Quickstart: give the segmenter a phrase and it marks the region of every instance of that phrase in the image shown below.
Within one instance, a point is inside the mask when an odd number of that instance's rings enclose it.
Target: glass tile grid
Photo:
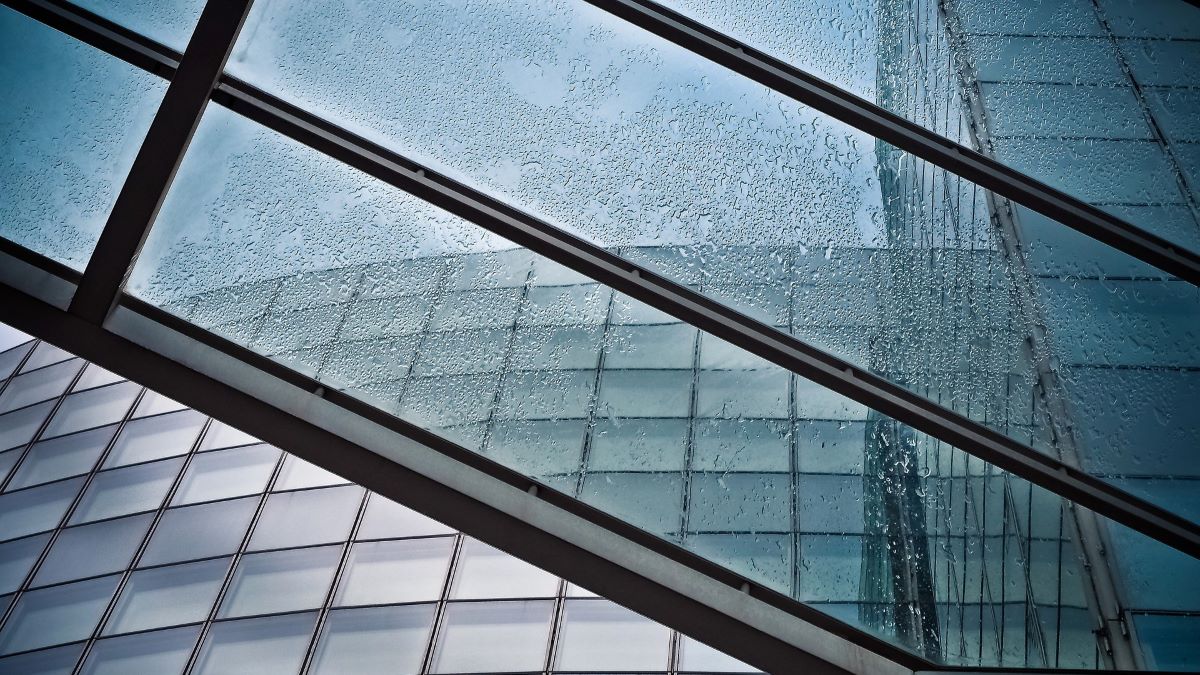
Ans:
[[[177,461],[170,487],[157,509],[67,527],[0,543],[0,563],[27,569],[10,609],[51,594],[66,598],[49,607],[79,618],[66,643],[30,644],[31,617],[28,610],[9,610],[0,629],[0,644],[19,639],[12,653],[0,654],[0,668],[55,663],[87,673],[146,667],[200,673],[214,667],[230,668],[229,653],[257,654],[263,669],[278,663],[288,673],[307,663],[311,672],[333,672],[352,663],[358,672],[395,672],[396,663],[408,663],[412,673],[441,672],[439,664],[479,663],[480,673],[491,671],[486,639],[502,639],[519,645],[513,656],[535,673],[634,667],[641,673],[755,672],[723,655],[715,661],[721,668],[680,670],[679,635],[597,597],[567,590],[567,582],[437,524],[394,503],[329,476],[295,489],[284,466],[303,466],[298,459],[276,451],[269,479],[256,491],[191,503],[175,503],[192,459],[266,446],[239,444],[229,449],[205,450],[204,435],[232,436],[223,426],[206,421],[200,438],[168,436],[185,447],[162,453],[171,456],[130,465],[140,467]],[[294,561],[312,557],[308,553],[321,553],[324,581],[291,606],[276,607],[268,596],[243,594],[243,606],[225,617],[223,610],[237,593],[238,570],[255,557],[276,556]],[[321,543],[291,539],[279,522],[271,526],[273,547],[256,550],[252,543],[271,500],[329,495],[352,490],[354,519],[335,524]],[[191,557],[166,556],[151,542],[167,530],[185,526],[175,513],[245,503],[253,516],[242,519],[219,518],[240,543],[214,548],[197,547]],[[97,527],[129,531],[137,544],[120,570],[79,564],[76,570],[52,550],[65,534]],[[624,636],[640,645],[638,650],[596,650],[587,640],[588,631]],[[303,573],[289,581],[285,575],[266,587],[274,596],[304,596],[295,580],[311,578]],[[54,559],[53,583],[32,583],[49,559]],[[103,457],[95,459],[89,478],[130,468],[102,468]],[[459,634],[472,636],[470,646],[442,653],[440,644],[459,645]],[[362,585],[389,583],[392,578],[404,578],[406,583],[373,592]],[[540,618],[528,624],[511,611],[523,606]],[[406,652],[392,652],[398,635],[406,635]],[[248,642],[230,642],[237,633],[256,636]],[[575,628],[568,616],[592,617]],[[75,502],[83,495],[83,480],[75,486]],[[128,422],[136,405],[131,404],[120,424]],[[195,541],[204,534],[179,532]],[[486,616],[511,618],[488,623]]]

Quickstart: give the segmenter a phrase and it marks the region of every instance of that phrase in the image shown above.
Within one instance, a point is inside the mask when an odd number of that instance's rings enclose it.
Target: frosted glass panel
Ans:
[[[195,411],[189,411],[130,421],[123,429],[105,463],[105,468],[148,461],[188,453],[199,434],[206,417]]]
[[[363,489],[355,486],[289,492],[270,495],[250,543],[250,549],[255,550],[327,543],[347,539],[362,497]]]
[[[129,409],[140,387],[130,382],[110,386],[69,395],[63,401],[42,437],[50,437],[112,423],[120,420]]]
[[[562,670],[614,671],[663,670],[667,668],[670,633],[668,629],[619,606],[603,600],[577,600],[568,601],[565,608],[562,639],[558,654],[556,667]],[[612,645],[621,645],[621,649],[611,649]]]
[[[258,493],[264,490],[279,458],[280,451],[274,447],[260,444],[198,455],[193,458],[173,499],[173,504],[186,504]]]
[[[34,444],[9,485],[9,490],[43,483],[88,472],[95,466],[100,456],[115,433],[117,424],[60,437]]]
[[[72,524],[154,509],[160,506],[182,465],[182,459],[174,459],[102,472],[96,475],[70,519]]]
[[[551,597],[556,594],[558,583],[557,577],[503,552],[473,539],[467,539],[464,543],[456,569],[456,577],[451,590],[451,597],[458,599],[540,597]]]

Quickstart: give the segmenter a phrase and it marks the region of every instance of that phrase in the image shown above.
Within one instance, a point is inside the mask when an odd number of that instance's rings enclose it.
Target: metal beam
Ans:
[[[102,326],[90,322],[64,309],[75,285],[43,268],[0,252],[0,321],[52,343],[392,499],[698,639],[768,672],[859,673],[906,675],[930,663],[879,638],[842,623],[809,606],[746,579],[706,559],[341,392],[146,304],[124,298]]]
[[[877,374],[821,350],[791,334],[765,324],[688,287],[682,285],[378,145],[243,82],[225,76],[213,94],[215,101],[280,133],[579,272],[834,391],[1193,556],[1200,557],[1200,526],[917,394]]]
[[[929,162],[935,164],[1153,266],[1196,285],[1200,285],[1200,253],[1191,251],[1041,182],[994,159],[955,142],[797,68],[650,0],[586,0],[587,2],[630,23],[802,103],[868,133]]]
[[[113,207],[70,307],[71,312],[94,323],[101,322],[114,305],[180,164],[248,12],[252,0],[208,0],[186,49]]]

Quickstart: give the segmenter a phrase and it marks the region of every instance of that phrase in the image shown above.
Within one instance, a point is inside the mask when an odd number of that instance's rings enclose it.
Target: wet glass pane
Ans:
[[[96,475],[71,517],[73,524],[155,509],[159,507],[182,465],[182,459],[174,459],[102,472]]]
[[[1200,617],[1181,615],[1166,615],[1134,614],[1134,623],[1139,636],[1142,640],[1148,662],[1152,668],[1163,670],[1177,670],[1182,671],[1195,670],[1200,664],[1200,655],[1196,650],[1196,636],[1200,630]]]
[[[178,629],[100,640],[94,645],[81,671],[84,675],[123,675],[131,673],[160,673],[164,675],[182,673],[199,633],[199,627],[187,627]]]
[[[497,6],[475,11],[440,4],[412,26],[396,13],[371,14],[354,53],[384,53],[422,65],[407,71],[369,67],[353,59],[329,61],[311,38],[325,25],[303,10],[254,15],[234,69],[375,138],[423,157],[559,224],[1002,431],[1114,481],[1132,457],[1146,455],[1154,477],[1197,474],[1189,454],[1177,450],[1200,439],[1200,423],[1186,411],[1195,391],[1198,291],[959,178],[779,97],[576,2],[534,7]],[[233,336],[250,317],[223,316],[214,298],[303,273],[340,277],[340,289],[375,275],[372,263],[507,247],[434,211],[421,213],[378,186],[212,110],[180,175],[196,171],[195,191],[182,179],[168,203],[131,288],[164,305],[192,299],[189,312]],[[555,372],[562,389],[553,396],[533,391],[544,377],[524,373],[496,378],[496,350],[479,343],[517,314],[554,314],[519,310],[513,286],[487,288],[468,279],[467,287],[447,283],[423,319],[430,335],[426,352],[413,356],[411,339],[362,341],[358,346],[377,355],[351,369],[324,357],[323,339],[338,329],[330,305],[275,312],[260,322],[258,350],[308,364],[326,363],[326,375],[389,407],[403,394],[452,401],[440,410],[403,400],[396,409],[469,445],[481,437],[487,403],[498,395],[500,413],[539,420],[583,416],[590,371]],[[783,380],[752,368],[724,365],[700,376],[697,406],[704,414],[780,419],[789,403]],[[602,407],[614,416],[687,416],[689,399],[664,373],[652,376],[634,370],[602,379]],[[203,260],[240,260],[233,279],[208,264],[174,265],[209,215],[247,207],[280,227],[279,236],[256,239],[229,230],[205,240]],[[395,349],[403,363],[438,362],[439,349],[455,342],[472,345],[471,372],[433,377],[379,366],[366,382],[361,368]],[[329,242],[311,266],[263,248],[298,222],[313,239],[353,227],[354,241]],[[352,193],[366,182],[373,194],[353,208],[381,215],[364,231],[355,212],[317,211],[313,195]],[[475,69],[487,89],[450,85],[435,106],[422,96],[364,96],[364,91],[425,91],[429,77],[448,83]],[[522,76],[527,50],[538,44],[575,68]],[[565,153],[527,119],[574,120],[569,135],[583,145]],[[240,168],[219,195],[204,178],[209,163]],[[412,38],[399,48],[367,36],[389,21]],[[557,27],[518,41],[491,33],[497,25]],[[1049,429],[1090,428],[1095,419],[1109,425],[1105,432],[1071,438]],[[524,301],[544,309],[573,296],[529,293]],[[486,116],[456,114],[482,101],[502,101]],[[286,176],[325,177],[302,190]],[[508,257],[506,279],[519,278],[519,256]],[[1161,484],[1143,479],[1137,489],[1157,497]],[[433,239],[415,222],[445,223]],[[544,86],[545,100],[522,88],[532,81]],[[729,388],[745,393],[736,403],[721,398]],[[637,345],[649,336],[611,334]],[[664,364],[686,363],[685,347]],[[631,163],[600,160],[609,156],[641,158]],[[710,149],[714,156],[696,159],[697,148]],[[470,91],[460,107],[446,104]],[[588,40],[560,40],[576,31]],[[427,65],[427,53],[448,54]],[[595,61],[590,54],[623,54]]]
[[[13,378],[0,396],[0,413],[5,412],[56,397],[65,392],[68,386],[81,367],[81,362],[76,359],[28,372]]]
[[[343,673],[354,673],[386,675],[414,675],[420,672],[426,643],[430,632],[435,606],[431,604],[405,606],[333,610],[329,614],[314,656],[313,672],[322,675],[337,675]]]
[[[489,671],[507,672],[536,671],[541,669],[545,661],[553,603],[549,601],[514,602],[452,603],[447,606],[434,658],[432,673],[459,673]]]
[[[73,394],[66,397],[42,435],[47,438],[116,422],[124,416],[141,388],[132,382],[127,382]]]
[[[58,536],[34,578],[34,585],[44,585],[120,571],[127,567],[137,548],[142,543],[152,517],[147,514],[64,529]]]
[[[13,489],[34,485],[88,472],[93,469],[116,431],[117,424],[81,432],[35,443],[17,471],[8,487]]]
[[[361,542],[354,544],[333,603],[340,606],[433,601],[441,597],[454,540],[450,536],[380,542]]]
[[[194,456],[173,499],[174,505],[213,500],[259,493],[264,490],[279,459],[280,451],[272,446],[261,444],[201,454]]]
[[[300,669],[316,620],[315,614],[293,614],[289,615],[236,621],[227,621],[214,624],[203,647],[194,672],[206,675],[292,675]]]
[[[577,599],[566,602],[556,666],[560,670],[601,671],[630,671],[663,670],[667,669],[670,641],[670,630],[624,608],[604,600],[587,600]],[[612,645],[621,645],[620,649],[613,649]]]
[[[105,461],[105,468],[154,460],[189,453],[207,418],[198,412],[190,410],[182,412],[129,421],[125,426]]]
[[[46,545],[49,535],[41,535],[8,542],[0,545],[0,594],[13,592],[20,586]]]
[[[5,7],[0,10],[0,82],[6,91],[21,91],[21,96],[11,98],[0,113],[0,153],[8,159],[0,169],[0,236],[81,271],[85,266],[166,87],[166,82]]]
[[[521,560],[473,539],[466,539],[462,547],[450,596],[455,599],[484,599],[553,597],[557,592],[558,578]]]
[[[273,494],[269,496],[249,545],[250,550],[256,550],[328,543],[345,540],[348,536],[363,495],[363,489],[356,486],[348,486]]]
[[[166,45],[179,52],[183,52],[204,5],[203,0],[81,0],[78,5],[118,24]]]
[[[112,595],[119,580],[119,574],[108,577],[32,591],[21,596],[0,634],[0,655],[83,639],[90,635]]]
[[[341,552],[338,546],[321,547],[245,555],[241,560],[219,613],[220,618],[262,614],[316,608],[322,604],[327,593]]]
[[[132,574],[103,632],[108,635],[203,621],[208,616],[229,566],[229,559],[221,558],[200,562],[141,570]]]
[[[141,565],[152,565],[234,553],[245,536],[258,502],[258,498],[246,498],[167,510],[142,556]]]
[[[0,495],[0,540],[13,538],[45,530],[52,529],[58,525],[81,488],[83,479],[78,478]]]

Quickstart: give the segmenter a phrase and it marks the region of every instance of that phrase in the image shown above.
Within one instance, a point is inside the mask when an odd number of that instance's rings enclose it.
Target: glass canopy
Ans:
[[[1177,635],[1193,633],[1200,600],[1183,581],[1164,593],[1162,579],[1193,579],[1196,560],[734,345],[335,159],[319,143],[279,133],[215,103],[206,110],[128,279],[128,294],[281,363],[940,665],[1169,668]],[[659,38],[587,1],[377,3],[256,1],[224,70],[340,133],[398,154],[793,337],[1189,521],[1199,523],[1200,292],[1195,285]],[[1200,250],[1198,88],[1200,10],[1180,2],[947,2],[749,3],[732,0],[668,0],[666,6],[1192,251]],[[10,243],[83,271],[166,86],[151,75],[7,8],[0,7],[0,77],[27,94],[0,108],[0,137],[6,156],[0,235]],[[138,500],[155,500],[180,459],[155,455],[162,440],[196,436],[195,415],[115,429],[108,418],[134,395],[120,384],[67,398],[46,429],[52,435],[105,434],[143,474],[133,485],[90,482],[73,526],[111,517]],[[82,8],[178,51],[188,42],[201,2],[129,2],[82,2]],[[36,393],[81,375],[76,361],[13,376],[24,385],[0,396],[0,439],[28,444],[52,412]],[[269,460],[246,452],[230,466],[189,465],[184,494],[264,481]],[[5,527],[62,514],[64,490],[16,492]],[[54,473],[94,457],[94,447],[58,441],[39,470]],[[466,640],[491,615],[462,611],[439,640]],[[1123,626],[1117,657],[1096,638],[1095,626]],[[524,622],[543,622],[546,606],[510,607]],[[210,646],[201,661],[219,663],[238,648]],[[271,514],[331,508],[277,503]],[[298,468],[294,481],[321,479]]]

